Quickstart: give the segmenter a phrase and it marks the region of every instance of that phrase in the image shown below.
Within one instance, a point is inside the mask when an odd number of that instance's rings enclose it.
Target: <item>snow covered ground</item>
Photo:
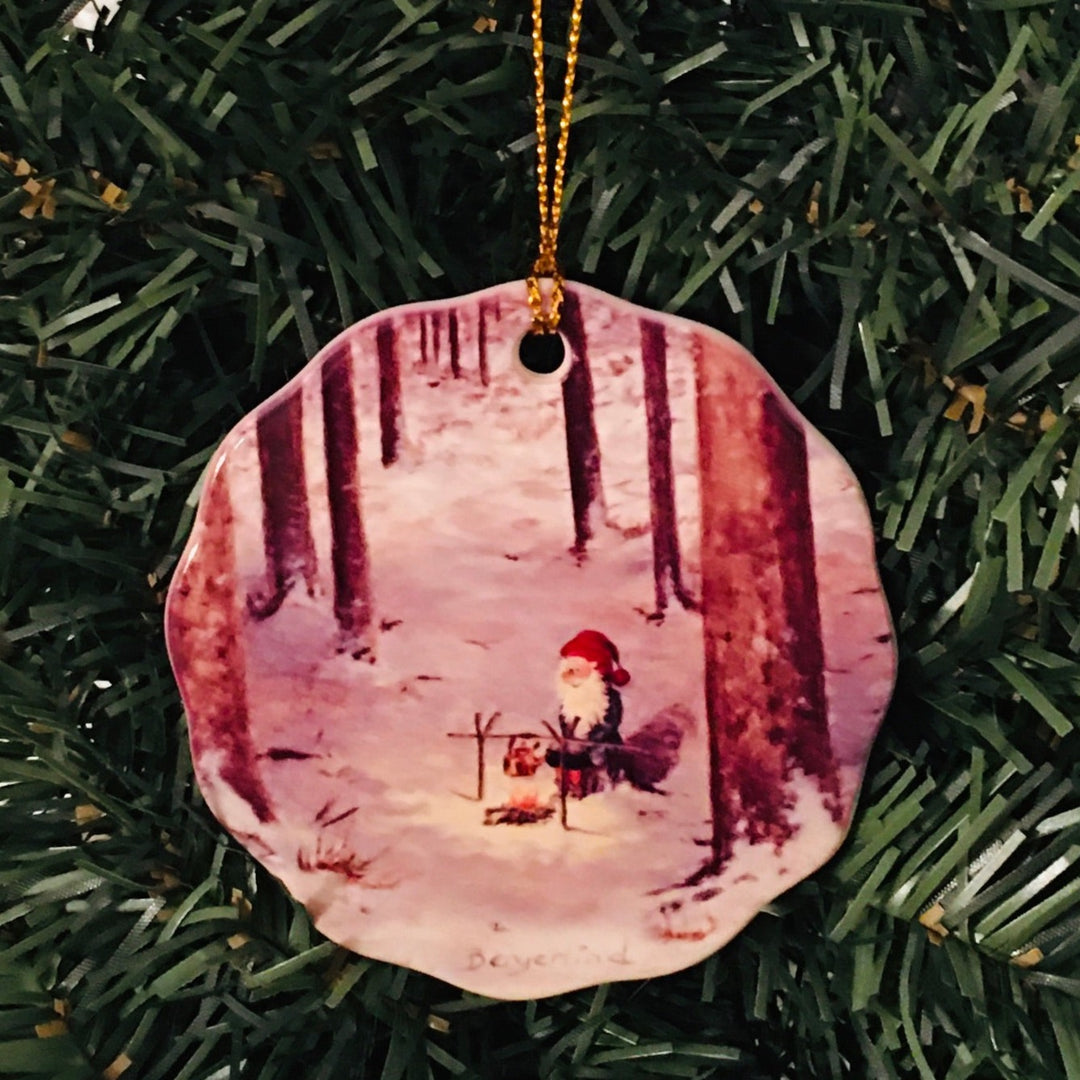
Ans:
[[[196,763],[210,805],[309,909],[322,932],[359,952],[411,966],[482,994],[515,998],[557,993],[599,981],[660,975],[696,961],[727,941],[766,903],[824,862],[840,843],[847,824],[831,820],[815,783],[797,775],[791,784],[798,830],[781,852],[741,841],[726,871],[692,888],[678,888],[704,861],[710,828],[701,618],[674,605],[661,623],[648,618],[654,607],[639,326],[631,308],[582,289],[609,523],[582,559],[571,551],[573,531],[560,386],[527,380],[513,369],[514,347],[529,318],[516,284],[481,294],[499,302],[502,318],[485,323],[493,386],[483,389],[476,369],[478,298],[424,307],[442,315],[439,365],[428,322],[428,364],[421,367],[419,309],[398,321],[405,447],[401,462],[385,470],[379,462],[379,405],[373,329],[360,328],[353,346],[360,419],[362,501],[379,629],[374,665],[337,652],[338,633],[331,609],[330,542],[318,373],[301,375],[308,494],[319,570],[314,596],[295,586],[276,615],[262,622],[245,620],[246,679],[252,736],[277,820],[264,825],[220,782],[212,755]],[[633,679],[624,691],[624,737],[669,706],[683,705],[697,722],[684,736],[679,762],[658,796],[623,785],[569,804],[569,831],[555,817],[529,825],[484,825],[484,809],[506,801],[509,782],[500,769],[505,741],[488,741],[484,800],[477,801],[476,748],[472,719],[500,713],[491,733],[537,732],[556,721],[555,673],[560,645],[584,628],[598,629],[614,641]],[[877,597],[836,604],[823,614],[827,683],[844,795],[850,808],[870,739],[888,695],[890,665],[855,670],[866,640],[850,633],[853,619],[871,622],[883,608]],[[849,473],[821,440],[810,445],[819,573],[827,581],[851,577],[852,551],[866,559],[865,511]],[[697,452],[691,334],[674,322],[667,331],[679,536],[689,586],[698,585]],[[249,428],[227,451],[241,581],[249,594],[265,588],[257,446]],[[463,378],[450,378],[445,315],[457,310]],[[544,765],[537,780],[554,798],[554,773]]]

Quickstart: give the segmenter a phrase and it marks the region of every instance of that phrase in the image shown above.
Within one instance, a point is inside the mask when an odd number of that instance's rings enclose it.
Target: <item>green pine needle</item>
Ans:
[[[719,955],[681,974],[517,1005],[489,1001],[336,948],[210,816],[193,782],[183,717],[162,644],[162,594],[190,529],[204,465],[222,435],[345,325],[389,304],[461,294],[523,273],[535,243],[527,10],[522,1],[130,0],[92,40],[64,34],[65,3],[0,3],[0,513],[0,1074],[71,1080],[120,1074],[153,1080],[689,1077],[1080,1078],[1080,794],[1078,790],[1080,399],[1080,23],[1069,0],[614,1],[588,3],[563,231],[570,276],[740,335],[853,464],[875,509],[882,565],[903,646],[899,692],[874,755],[850,841],[829,868],[777,900]],[[54,187],[29,192],[21,159]]]

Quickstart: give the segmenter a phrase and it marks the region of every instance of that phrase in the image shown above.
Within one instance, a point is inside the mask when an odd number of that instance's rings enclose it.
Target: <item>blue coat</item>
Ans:
[[[583,736],[577,729],[579,718],[566,716],[560,709],[559,728],[562,734],[569,738],[584,738],[590,741],[614,746],[622,743],[619,727],[623,716],[623,705],[620,693],[614,686],[609,686],[607,706],[603,718],[597,722]],[[554,767],[562,766],[568,769],[582,769],[591,766],[599,768],[604,765],[607,757],[606,748],[602,746],[583,746],[571,745],[566,752],[564,760],[557,747],[550,748],[545,755],[546,763]]]

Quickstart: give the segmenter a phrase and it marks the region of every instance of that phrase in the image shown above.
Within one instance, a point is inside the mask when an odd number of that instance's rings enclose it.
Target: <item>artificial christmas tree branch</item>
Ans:
[[[0,4],[0,425],[0,778],[6,786],[0,812],[0,1072],[57,1077],[493,1076],[1080,1076],[1076,904],[1078,663],[1077,396],[1080,375],[1079,30],[1070,2],[596,3],[584,33],[563,246],[573,274],[651,306],[680,311],[739,336],[849,458],[874,503],[881,559],[904,651],[900,683],[847,846],[830,867],[779,900],[718,956],[681,975],[514,1006],[480,1000],[323,943],[299,908],[218,829],[193,784],[181,711],[161,643],[162,593],[189,530],[206,460],[225,431],[344,325],[388,303],[454,295],[522,272],[533,238],[527,11],[512,1],[348,5],[265,0],[246,9],[215,0],[129,0],[92,38],[63,36],[64,3]]]

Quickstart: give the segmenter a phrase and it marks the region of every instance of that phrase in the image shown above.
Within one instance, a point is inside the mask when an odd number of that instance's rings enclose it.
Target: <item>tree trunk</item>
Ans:
[[[460,355],[459,328],[458,317],[456,311],[451,311],[448,316],[448,337],[452,378],[457,379],[461,378]]]
[[[794,677],[786,643],[792,630],[783,578],[786,573],[814,573],[813,566],[781,565],[782,557],[794,553],[790,540],[784,549],[778,539],[795,518],[783,507],[789,496],[785,477],[776,475],[777,460],[761,446],[762,433],[775,422],[763,405],[768,389],[749,380],[735,347],[703,337],[697,340],[698,423],[700,450],[702,533],[702,594],[706,703],[710,743],[710,789],[713,821],[712,858],[704,870],[715,873],[727,862],[740,824],[751,842],[769,841],[780,847],[795,831],[788,814],[794,803],[789,787],[789,742],[795,723],[791,687]]]
[[[421,366],[426,367],[428,364],[428,334],[427,319],[425,315],[421,314],[419,318],[420,328],[420,342]]]
[[[437,368],[439,361],[441,346],[441,315],[437,312],[432,312],[430,317],[431,319],[431,332],[432,354],[433,363]]]
[[[481,301],[479,308],[477,333],[478,365],[481,383],[485,387],[490,386],[490,375],[487,352],[487,329],[486,322],[488,311],[488,305],[486,301]]]
[[[822,636],[805,430],[792,419],[774,395],[767,393],[763,403],[762,439],[770,462],[777,513],[776,527],[780,561],[785,570],[782,577],[784,605],[790,630],[782,646],[786,669],[792,681],[786,692],[793,704],[789,726],[788,744],[793,764],[819,779],[821,790],[832,797],[829,804],[835,818],[840,814],[838,777],[829,734]]]
[[[481,714],[477,713],[474,718],[477,746],[477,801],[482,802],[484,798],[485,788],[485,742],[486,732],[481,722]]]
[[[670,595],[674,595],[684,607],[696,611],[697,605],[683,584],[677,522],[671,436],[672,423],[667,378],[665,330],[662,323],[642,319],[640,325],[645,404],[647,425],[650,513],[657,615],[663,615]]]
[[[569,471],[574,522],[575,550],[583,553],[588,542],[595,534],[596,524],[603,510],[600,452],[595,423],[592,381],[588,365],[586,336],[579,303],[575,294],[567,290],[562,311],[561,328],[571,348],[573,364],[562,386]]]
[[[322,369],[322,393],[324,436],[331,532],[334,599],[334,613],[341,635],[340,651],[349,651],[357,659],[371,653],[373,612],[371,598],[369,557],[360,506],[359,443],[353,386],[351,348],[346,344],[340,353],[324,361]]]
[[[309,594],[313,593],[316,573],[316,556],[311,530],[303,452],[303,418],[302,395],[297,391],[260,414],[256,423],[263,515],[263,535],[270,589],[269,596],[248,599],[249,612],[257,619],[267,618],[276,613],[298,577],[303,577]]]
[[[381,458],[384,467],[397,462],[400,442],[401,396],[400,368],[396,350],[395,329],[388,319],[377,326],[376,337],[379,371]]]
[[[269,797],[258,771],[257,756],[250,734],[240,613],[236,589],[234,526],[227,467],[214,474],[203,497],[203,536],[199,557],[190,563],[185,583],[171,604],[169,625],[170,645],[179,673],[197,668],[197,676],[182,681],[189,688],[184,700],[191,722],[191,738],[197,770],[214,755],[220,760],[218,777],[251,807],[258,820],[265,823],[275,819]],[[214,793],[216,777],[200,778],[214,812],[228,816],[227,807],[218,806]]]

